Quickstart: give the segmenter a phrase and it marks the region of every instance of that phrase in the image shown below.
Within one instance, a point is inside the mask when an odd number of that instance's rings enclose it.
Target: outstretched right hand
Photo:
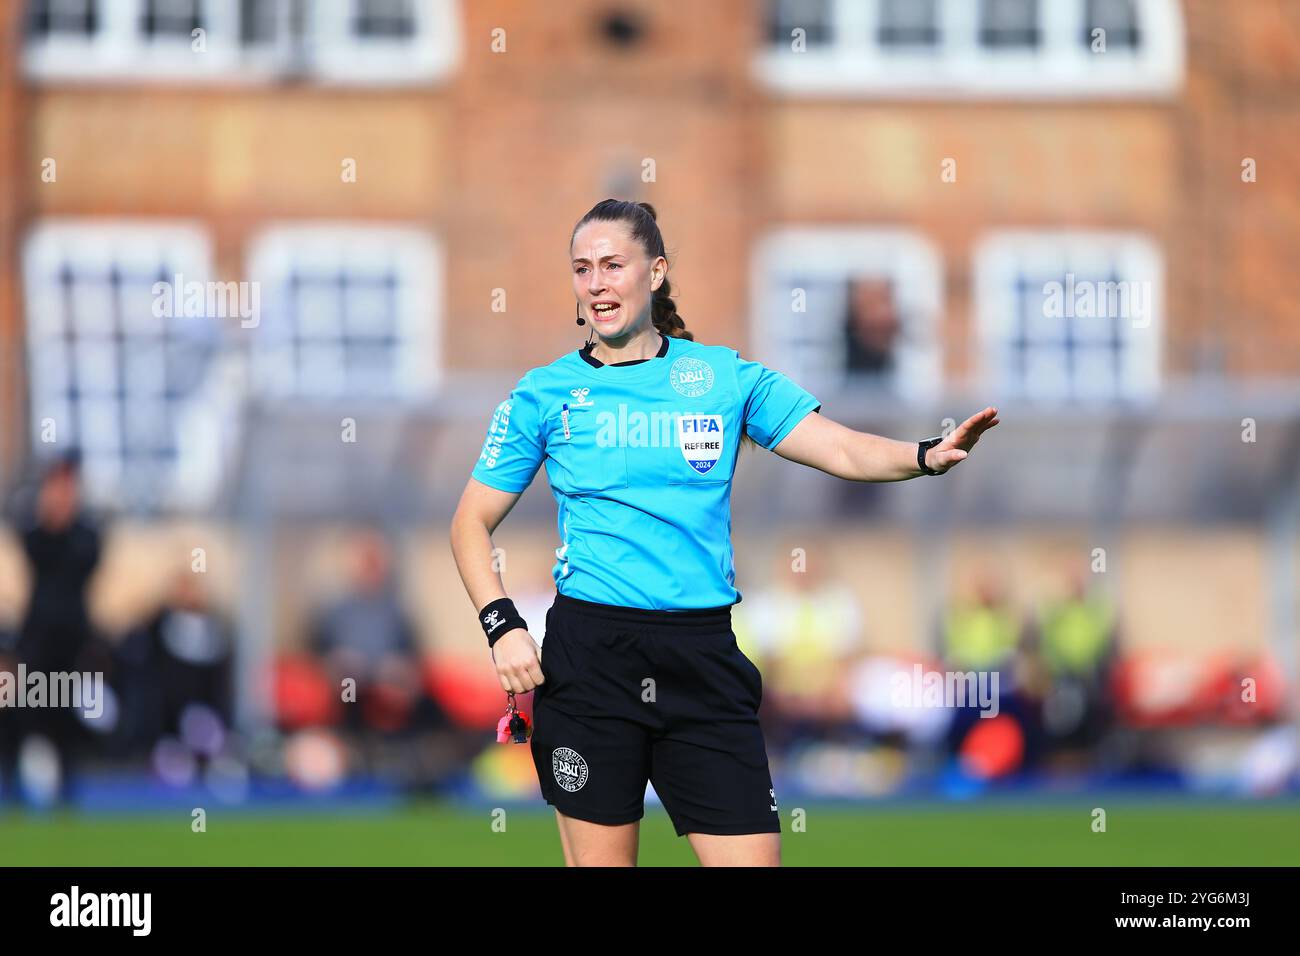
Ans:
[[[518,694],[530,691],[544,682],[540,661],[539,646],[525,628],[516,628],[498,639],[491,649],[499,679],[504,690]]]

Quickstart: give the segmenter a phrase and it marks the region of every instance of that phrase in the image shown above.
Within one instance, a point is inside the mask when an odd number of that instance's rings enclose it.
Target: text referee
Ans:
[[[906,443],[852,430],[819,414],[820,402],[785,376],[724,347],[695,344],[671,301],[664,244],[650,204],[608,200],[595,205],[576,225],[569,247],[579,324],[591,323],[595,333],[588,345],[527,373],[493,415],[486,442],[454,516],[450,541],[462,580],[485,628],[503,690],[534,693],[532,753],[543,795],[556,810],[564,856],[568,865],[635,865],[646,782],[651,781],[679,835],[687,836],[702,865],[778,865],[780,842],[779,814],[758,717],[763,684],[758,670],[737,647],[729,614],[739,599],[732,558],[729,492],[743,435],[786,458],[853,481],[895,481],[944,472],[965,458],[984,430],[997,424],[997,410],[989,406],[944,437]],[[558,508],[557,594],[546,618],[543,654],[508,597],[491,559],[491,535],[544,464]]]

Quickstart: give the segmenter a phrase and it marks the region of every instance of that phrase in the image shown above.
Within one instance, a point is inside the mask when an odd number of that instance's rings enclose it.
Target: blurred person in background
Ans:
[[[1009,603],[1003,583],[994,572],[983,570],[978,575],[971,595],[954,601],[945,615],[942,630],[942,649],[944,661],[951,670],[1006,671],[1012,664],[1022,641],[1022,626],[1016,611]]]
[[[1114,711],[1110,687],[1111,676],[1117,658],[1118,638],[1115,607],[1097,586],[1090,590],[1083,571],[1074,568],[1065,572],[1060,595],[1041,602],[1036,611],[1029,646],[1035,651],[1048,683],[1042,703],[1042,719],[1047,742],[1057,759],[1072,763],[1088,759],[1087,749],[1097,746],[1111,725]]]
[[[22,548],[31,573],[31,593],[14,650],[15,664],[26,666],[26,672],[60,673],[105,671],[107,650],[95,637],[87,607],[87,589],[101,557],[101,533],[82,509],[79,453],[72,450],[48,464],[39,481],[35,502],[21,532]],[[77,759],[84,734],[75,709],[55,707],[21,708],[10,715],[13,740],[3,755],[8,767],[0,776],[15,783],[21,782],[66,802],[71,800]]]
[[[398,593],[393,574],[392,552],[386,536],[376,528],[365,528],[354,532],[349,543],[349,576],[344,595],[318,612],[312,625],[309,648],[320,657],[334,691],[338,694],[346,678],[355,681],[355,703],[344,706],[345,726],[351,730],[367,729],[389,734],[409,727],[421,707],[423,698],[419,647],[414,627]]]
[[[233,698],[234,633],[230,621],[212,603],[202,575],[183,567],[174,574],[162,606],[139,628],[126,637],[117,651],[118,666],[115,683],[121,699],[121,734],[129,750],[151,747],[166,737],[182,741],[192,750],[210,756],[219,749],[231,725]]]
[[[737,634],[743,648],[769,676],[762,714],[772,747],[785,748],[805,740],[833,740],[853,733],[852,710],[845,681],[851,662],[862,650],[862,610],[856,594],[842,581],[828,575],[832,555],[827,544],[809,547],[798,564],[792,567],[786,548],[778,557],[774,586],[751,595]]]
[[[901,330],[895,294],[891,282],[881,279],[855,279],[850,281],[846,320],[844,324],[847,371],[851,374],[888,375],[895,371],[895,346]]]
[[[947,734],[949,752],[969,755],[970,747],[993,733],[980,722],[999,720],[998,740],[1010,734],[1017,738],[1016,761],[1002,772],[1010,772],[1037,761],[1041,745],[1037,701],[1034,697],[1032,675],[1033,656],[1028,649],[1029,630],[1022,616],[1010,601],[1003,578],[999,572],[986,567],[977,572],[969,593],[957,599],[945,612],[941,626],[940,647],[944,666],[948,671],[989,675],[987,687],[992,688],[992,675],[997,677],[997,716],[981,717],[981,707],[971,703],[957,706]]]

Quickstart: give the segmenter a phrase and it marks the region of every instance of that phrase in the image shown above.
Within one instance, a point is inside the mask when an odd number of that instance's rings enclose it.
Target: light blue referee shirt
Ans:
[[[544,461],[558,511],[559,546],[553,576],[559,593],[582,600],[628,607],[671,610],[726,606],[742,600],[734,584],[730,495],[742,430],[764,448],[772,449],[808,414],[821,408],[816,398],[781,373],[741,358],[734,349],[665,337],[657,358],[605,366],[579,349],[525,374],[506,401],[496,407],[473,479],[505,492],[523,492]]]

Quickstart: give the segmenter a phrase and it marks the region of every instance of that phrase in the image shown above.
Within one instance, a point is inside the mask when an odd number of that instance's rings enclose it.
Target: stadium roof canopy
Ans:
[[[939,522],[947,526],[1156,522],[1265,522],[1280,509],[1294,508],[1300,483],[1300,387],[1227,388],[1199,386],[1167,389],[1156,402],[1098,406],[998,402],[1000,424],[984,437],[969,461],[945,477],[896,483],[850,483],[787,462],[757,447],[743,451],[732,497],[736,524],[788,521]],[[500,392],[458,389],[454,400],[399,406],[390,403],[280,404],[249,409],[235,473],[223,492],[219,513],[242,520],[326,521],[359,517],[400,524],[441,523],[449,518],[479,452],[489,414]],[[928,407],[901,404],[870,393],[845,393],[825,398],[824,413],[851,427],[896,438],[916,439],[939,433],[943,419],[960,420],[990,403],[972,395],[953,395]],[[554,504],[542,472],[512,514],[537,521],[554,521]],[[344,418],[355,421],[354,441],[344,441]]]

